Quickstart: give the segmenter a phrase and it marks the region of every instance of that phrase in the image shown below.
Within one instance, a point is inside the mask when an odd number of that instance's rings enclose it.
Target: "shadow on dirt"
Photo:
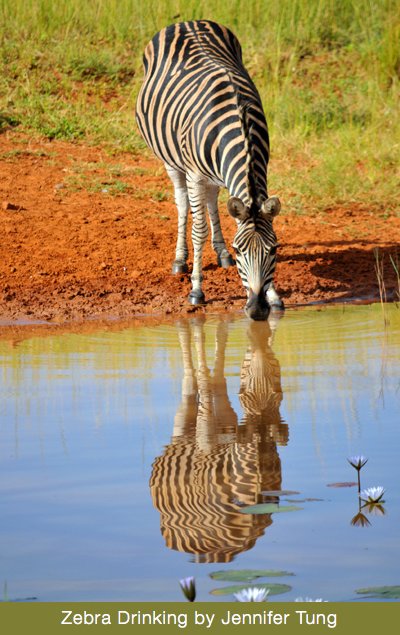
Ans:
[[[294,246],[292,254],[280,254],[279,260],[287,265],[303,262],[315,278],[315,283],[321,291],[335,291],[341,293],[340,299],[373,298],[380,299],[378,270],[383,278],[384,292],[388,301],[399,299],[399,278],[395,268],[399,271],[400,259],[400,252],[399,245],[395,243],[379,247],[371,243],[370,249],[365,249],[350,248],[357,241],[344,241],[332,243],[322,243],[322,246],[334,246],[339,249],[315,251],[311,254],[307,254],[307,249],[313,247],[312,242],[303,247]],[[321,284],[322,280],[326,280],[326,284]]]

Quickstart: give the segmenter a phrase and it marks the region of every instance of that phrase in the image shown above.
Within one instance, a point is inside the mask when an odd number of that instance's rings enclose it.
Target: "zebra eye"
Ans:
[[[238,254],[238,250],[236,246],[232,245],[233,251],[234,249],[235,254]]]
[[[276,254],[277,249],[277,245],[272,247],[271,246],[269,253],[272,257],[273,256]]]

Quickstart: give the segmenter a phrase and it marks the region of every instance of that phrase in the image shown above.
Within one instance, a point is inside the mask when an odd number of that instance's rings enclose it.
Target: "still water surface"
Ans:
[[[296,575],[270,580],[291,585],[292,591],[270,599],[290,601],[299,596],[320,597],[333,601],[351,601],[359,587],[398,584],[400,507],[400,308],[388,306],[386,327],[379,305],[288,311],[278,325],[252,324],[242,316],[195,318],[155,327],[146,326],[94,333],[36,337],[17,342],[0,341],[0,509],[1,582],[11,599],[35,596],[41,601],[117,600],[122,601],[182,600],[178,578],[195,575],[199,600],[231,600],[233,596],[211,596],[209,591],[228,585],[208,577],[213,571],[249,568],[286,570]],[[331,485],[358,480],[346,457],[362,454],[370,459],[361,472],[362,487],[385,486],[384,515],[363,512],[369,526],[351,525],[359,510],[357,488]],[[245,506],[265,501],[301,507],[301,511],[258,515],[242,513]],[[264,492],[292,489],[300,494],[274,496]]]

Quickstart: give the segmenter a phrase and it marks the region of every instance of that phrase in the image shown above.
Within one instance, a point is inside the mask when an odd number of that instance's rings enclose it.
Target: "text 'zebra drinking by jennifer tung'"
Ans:
[[[272,284],[276,261],[277,240],[271,223],[280,210],[279,198],[267,195],[267,168],[269,157],[269,140],[267,126],[259,94],[243,64],[240,44],[235,36],[226,28],[213,22],[201,20],[173,24],[157,33],[147,46],[144,53],[145,78],[137,100],[136,117],[141,134],[157,156],[163,161],[174,186],[178,217],[178,233],[173,273],[187,272],[187,227],[189,207],[192,213],[193,268],[191,278],[192,288],[188,300],[193,304],[204,304],[205,298],[202,289],[202,253],[208,233],[207,209],[211,220],[212,243],[220,265],[226,267],[235,264],[227,249],[221,230],[217,204],[219,187],[227,187],[230,197],[227,204],[229,214],[238,222],[233,244],[238,271],[247,293],[246,314],[254,320],[266,320],[271,306],[284,308]]]

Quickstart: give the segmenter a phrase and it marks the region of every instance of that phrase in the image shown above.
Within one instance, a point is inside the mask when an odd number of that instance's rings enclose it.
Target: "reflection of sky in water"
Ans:
[[[2,575],[11,597],[37,596],[41,600],[181,600],[177,579],[186,575],[196,575],[200,599],[206,600],[210,589],[224,585],[210,580],[207,573],[223,568],[270,568],[292,570],[297,576],[276,580],[293,585],[293,592],[275,598],[285,600],[304,595],[341,601],[354,598],[354,588],[398,583],[399,469],[398,465],[400,394],[400,310],[390,306],[390,326],[384,331],[380,306],[289,311],[278,326],[272,348],[280,366],[283,397],[279,413],[289,427],[289,443],[277,447],[281,463],[283,488],[301,491],[300,498],[323,498],[319,501],[301,503],[304,511],[276,515],[252,549],[241,554],[230,564],[192,564],[189,556],[166,548],[160,532],[160,514],[152,506],[149,484],[153,461],[171,441],[174,419],[181,402],[182,378],[182,354],[175,326],[31,339],[14,344],[0,341],[0,466]],[[370,528],[355,528],[349,524],[357,509],[356,489],[326,488],[327,483],[356,480],[356,472],[347,463],[346,456],[362,453],[370,459],[362,471],[362,486],[384,485],[386,517],[369,516]],[[240,372],[248,344],[246,319],[230,322],[225,357],[225,374],[230,402],[240,421],[243,412],[239,398]],[[217,318],[205,322],[207,362],[212,371]]]

